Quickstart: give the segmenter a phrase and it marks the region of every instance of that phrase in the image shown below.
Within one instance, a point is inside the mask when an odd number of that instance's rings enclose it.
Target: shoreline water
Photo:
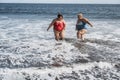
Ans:
[[[37,6],[37,7],[32,5],[25,7],[25,6],[21,4],[19,4],[23,6],[16,6],[11,4],[11,5],[2,6],[2,8],[0,4],[0,80],[45,80],[43,79],[50,80],[54,80],[58,78],[58,80],[95,80],[97,79],[102,80],[109,79],[107,80],[112,80],[114,79],[119,80],[120,78],[120,74],[119,76],[120,70],[120,32],[120,16],[119,11],[120,7],[119,6],[115,6],[109,5],[101,6],[93,5],[96,7],[86,7],[86,5],[82,5],[82,7],[79,6],[74,4],[72,4],[76,6],[66,5],[57,6],[55,5],[49,5],[48,3],[48,7],[43,7],[47,5]],[[51,28],[48,33],[46,30],[49,24],[52,20],[52,19],[56,17],[57,11],[62,11],[65,19],[67,23],[67,26],[65,36],[66,37],[64,41],[60,41],[58,42],[54,40],[54,36],[53,31]],[[93,23],[94,27],[92,28],[88,26],[85,42],[84,42],[77,40],[76,36],[75,25],[77,17],[76,14],[80,11],[84,12],[85,17],[89,18],[92,23]],[[30,7],[33,6],[32,8]],[[23,12],[25,11],[26,13]],[[39,11],[41,12],[36,12]]]

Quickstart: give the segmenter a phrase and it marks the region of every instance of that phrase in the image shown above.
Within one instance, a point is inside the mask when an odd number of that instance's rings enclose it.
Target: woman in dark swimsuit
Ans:
[[[80,39],[84,40],[84,36],[87,31],[86,24],[88,24],[92,27],[94,26],[89,22],[87,18],[84,18],[82,13],[79,13],[78,15],[78,19],[76,25],[77,34],[77,38]]]

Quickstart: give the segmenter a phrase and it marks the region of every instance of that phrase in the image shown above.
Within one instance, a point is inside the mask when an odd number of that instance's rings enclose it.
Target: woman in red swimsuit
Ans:
[[[60,14],[58,14],[56,19],[53,20],[49,26],[47,30],[48,31],[53,25],[54,35],[55,33],[55,38],[58,42],[58,40],[63,40],[64,38],[64,32],[66,25],[65,20],[64,20],[62,15]]]

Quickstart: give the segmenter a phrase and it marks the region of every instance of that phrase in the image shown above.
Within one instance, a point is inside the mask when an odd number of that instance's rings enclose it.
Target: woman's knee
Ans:
[[[57,40],[58,42],[59,38],[58,36],[57,36],[55,36],[55,40]]]

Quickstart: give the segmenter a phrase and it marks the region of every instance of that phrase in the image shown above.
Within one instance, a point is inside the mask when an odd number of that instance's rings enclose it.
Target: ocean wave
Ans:
[[[62,80],[70,79],[75,80],[82,80],[86,79],[90,80],[97,79],[99,78],[100,80],[105,79],[119,79],[120,77],[119,73],[120,65],[120,42],[119,27],[120,23],[119,20],[99,19],[90,19],[93,23],[94,27],[92,28],[88,26],[87,31],[88,29],[84,42],[76,39],[76,35],[75,26],[76,19],[66,18],[67,25],[66,30],[65,40],[64,41],[60,41],[58,42],[54,40],[54,34],[52,29],[51,29],[47,32],[46,30],[49,24],[52,20],[51,17],[43,18],[36,16],[26,17],[26,15],[14,15],[3,15],[9,18],[4,19],[0,19],[0,79],[3,80],[36,80],[38,79],[55,80],[55,79]]]
[[[42,15],[51,15],[51,16],[55,15],[59,12],[60,12],[66,16],[67,18],[67,16],[72,17],[76,17],[76,15],[80,12],[84,13],[87,17],[94,19],[118,19],[120,18],[119,11],[120,5],[100,5],[96,4],[98,5],[93,4],[95,5],[81,4],[82,5],[74,4],[75,5],[71,4],[51,4],[53,5],[49,4],[35,4],[37,5],[33,4],[1,4],[0,7],[0,14],[27,14]]]

